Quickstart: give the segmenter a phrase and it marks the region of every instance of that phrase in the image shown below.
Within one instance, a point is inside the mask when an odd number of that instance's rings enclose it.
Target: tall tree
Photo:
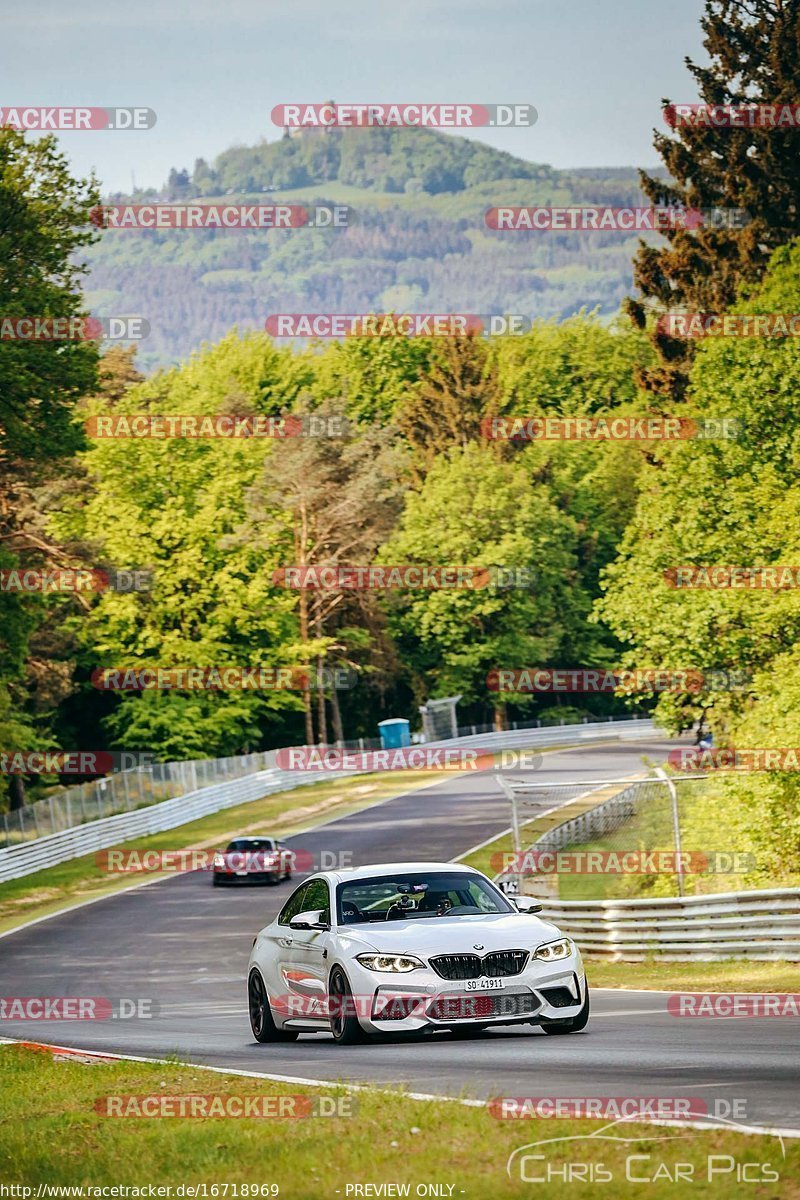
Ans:
[[[288,518],[292,541],[284,547],[287,563],[299,567],[368,565],[392,529],[399,510],[402,487],[400,476],[401,462],[391,431],[375,426],[361,426],[355,436],[344,440],[319,435],[292,439],[280,446],[280,453],[266,463],[263,477],[249,492],[249,520],[243,534],[253,545],[272,544]],[[336,666],[344,660],[359,661],[359,651],[367,650],[368,667],[384,653],[380,611],[374,593],[367,589],[354,591],[334,586],[310,590],[301,587],[296,596],[301,658],[309,666],[313,660],[320,672],[329,662]],[[321,419],[337,414],[342,404],[329,401],[314,409],[308,401],[296,405],[295,416]],[[325,689],[317,682],[317,740],[327,742]],[[315,743],[311,688],[304,691],[306,741]],[[334,731],[339,740],[342,735],[338,701],[334,687],[330,692]]]
[[[427,373],[420,384],[397,410],[397,427],[412,449],[411,471],[414,481],[421,485],[438,454],[457,446],[464,447],[470,442],[481,439],[481,420],[496,409],[498,393],[498,377],[495,365],[488,360],[486,344],[476,336],[444,338],[437,349]]]
[[[485,586],[464,588],[422,588],[390,593],[385,602],[402,659],[412,674],[418,696],[462,694],[466,703],[493,704],[497,727],[504,727],[504,698],[488,686],[487,677],[491,670],[554,663],[569,638],[570,622],[589,607],[576,580],[575,563],[576,528],[572,519],[557,509],[546,487],[533,486],[521,455],[510,463],[500,461],[484,446],[472,441],[438,456],[419,491],[409,493],[401,523],[378,557],[386,564],[415,563],[432,567],[524,568],[533,586],[497,588],[488,574]]]
[[[81,317],[87,315],[78,285],[83,273],[79,251],[97,238],[87,214],[100,197],[94,181],[73,178],[53,136],[27,141],[21,132],[0,127],[0,312],[5,317]],[[72,418],[77,399],[94,385],[98,348],[93,341],[0,341],[0,566],[10,568],[19,564],[20,511],[30,504],[31,489],[83,443],[80,431]],[[0,743],[11,749],[23,737],[37,745],[50,739],[30,710],[27,674],[30,639],[47,611],[42,597],[0,591]],[[11,787],[10,802],[17,807],[25,798],[19,778]]]
[[[683,123],[673,117],[674,133],[656,132],[654,142],[667,170],[669,179],[641,172],[642,188],[652,202],[696,209],[747,210],[747,221],[735,228],[703,223],[694,229],[675,228],[666,233],[667,245],[641,245],[634,264],[634,279],[645,300],[662,307],[714,313],[725,310],[734,301],[740,284],[760,280],[773,250],[800,234],[800,129],[793,124],[774,127],[759,124],[730,127],[709,123]],[[707,0],[701,22],[709,64],[703,67],[686,60],[704,105],[797,105],[800,70],[800,0]],[[656,333],[653,340],[660,353],[660,365],[644,375],[645,382],[655,390],[683,396],[690,350],[684,342]],[[629,300],[628,308],[635,321],[644,326],[645,305]],[[676,110],[665,100],[667,115]]]

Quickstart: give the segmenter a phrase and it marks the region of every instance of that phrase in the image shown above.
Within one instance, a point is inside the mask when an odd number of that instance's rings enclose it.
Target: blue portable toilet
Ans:
[[[410,730],[410,720],[399,718],[383,720],[378,725],[382,748],[387,749],[405,748],[411,745]]]

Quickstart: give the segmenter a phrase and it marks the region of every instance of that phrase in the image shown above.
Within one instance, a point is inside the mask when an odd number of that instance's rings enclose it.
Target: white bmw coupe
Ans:
[[[589,995],[580,953],[572,940],[534,914],[542,907],[529,897],[509,898],[479,871],[453,863],[392,863],[353,870],[318,873],[298,886],[275,920],[258,933],[253,944],[248,973],[249,1012],[253,1034],[260,1043],[293,1040],[302,1032],[329,1030],[338,1044],[353,1044],[372,1034],[439,1029],[465,1034],[512,1023],[530,1023],[553,1035],[582,1031],[589,1018]]]

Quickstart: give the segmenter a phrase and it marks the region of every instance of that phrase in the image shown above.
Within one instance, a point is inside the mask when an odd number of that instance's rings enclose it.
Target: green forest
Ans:
[[[203,342],[217,342],[232,327],[262,330],[268,314],[290,312],[452,311],[480,313],[520,313],[530,317],[563,319],[586,307],[611,320],[631,286],[631,259],[637,240],[624,232],[509,240],[484,227],[484,212],[496,203],[556,205],[590,203],[625,205],[641,202],[638,178],[633,168],[566,172],[527,162],[478,142],[425,129],[303,131],[301,134],[226,151],[211,166],[198,159],[192,171],[173,168],[164,187],[104,198],[110,203],[158,201],[336,203],[351,206],[354,224],[343,230],[310,229],[257,232],[198,230],[111,231],[87,252],[86,300],[96,315],[136,314],[149,320],[152,331],[139,347],[138,362],[144,370],[176,364]]]
[[[494,724],[558,716],[654,711],[668,730],[712,730],[718,746],[800,746],[800,605],[797,590],[676,590],[667,577],[679,564],[797,565],[800,560],[800,352],[793,338],[737,337],[687,341],[665,335],[657,323],[662,312],[800,313],[800,133],[795,129],[689,127],[656,135],[664,170],[635,181],[612,172],[564,176],[459,139],[418,132],[364,131],[236,149],[170,179],[173,198],[319,186],[312,194],[339,200],[348,188],[398,198],[337,240],[337,234],[296,230],[279,243],[268,235],[99,232],[87,215],[101,199],[96,181],[73,178],[55,139],[0,129],[0,311],[61,316],[124,310],[132,300],[153,324],[157,355],[181,362],[158,369],[131,348],[98,348],[94,342],[0,342],[0,570],[81,567],[152,572],[148,590],[40,594],[0,589],[0,746],[9,749],[93,747],[151,751],[161,760],[222,756],[283,745],[371,737],[384,716],[410,717],[429,698],[461,694],[460,723]],[[644,243],[580,234],[490,238],[481,221],[500,184],[508,203],[630,203],[640,187],[650,202],[748,210],[745,228],[679,229]],[[238,317],[260,311],[523,311],[536,318],[530,333],[506,338],[363,337],[285,347]],[[715,103],[793,100],[799,44],[773,23],[770,5],[754,4],[754,14],[708,18],[704,27],[711,68],[693,68],[702,97]],[[623,668],[736,673],[738,687],[596,696],[499,694],[487,682],[498,667]],[[527,587],[292,590],[275,581],[276,570],[294,565],[411,564],[517,568],[534,582]],[[487,418],[641,416],[648,414],[735,421],[736,437],[644,441],[494,440],[484,436]],[[279,438],[92,438],[85,431],[90,418],[121,414],[347,418],[346,435]],[[100,668],[301,668],[312,681],[306,689],[101,691],[91,681]],[[768,772],[729,785],[745,819],[756,811],[772,852],[783,861],[800,853],[800,789],[792,773]],[[346,668],[352,687],[326,688],[324,671]],[[24,781],[14,779],[4,803],[21,803]],[[747,78],[730,66],[746,44]],[[162,328],[152,288],[173,316]]]

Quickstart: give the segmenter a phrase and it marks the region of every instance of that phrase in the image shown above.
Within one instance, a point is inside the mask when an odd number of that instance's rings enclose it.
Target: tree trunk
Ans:
[[[317,720],[319,741],[324,745],[327,745],[327,724],[325,703],[324,672],[325,665],[324,660],[321,656],[317,658],[317,675],[318,699],[317,703],[318,721]]]
[[[493,723],[495,732],[503,732],[506,728],[506,707],[505,703],[497,703],[493,710]]]
[[[313,746],[314,742],[313,715],[309,679],[309,665],[305,664],[306,673],[303,690],[303,696],[305,723],[305,733],[306,745]],[[301,526],[299,530],[295,524],[295,546],[297,563],[301,568],[306,566],[306,551],[308,532],[306,512],[304,505],[301,509]],[[309,622],[308,597],[305,589],[301,588],[299,594],[299,618],[301,643],[305,645],[309,639]]]
[[[26,802],[25,783],[20,775],[11,775],[9,781],[9,810],[14,811],[24,807]]]
[[[334,673],[334,686],[332,687],[330,699],[332,721],[334,741],[344,743],[344,738],[341,711],[338,696],[338,692],[335,686],[335,670]]]

